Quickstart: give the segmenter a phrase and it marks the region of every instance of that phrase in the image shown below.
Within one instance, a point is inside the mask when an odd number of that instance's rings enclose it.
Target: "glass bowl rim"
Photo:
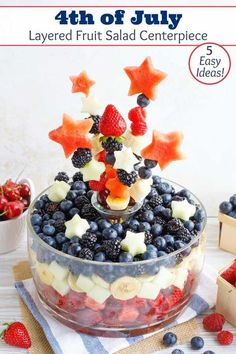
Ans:
[[[159,257],[146,260],[131,262],[103,262],[91,260],[81,259],[81,258],[69,255],[48,245],[47,243],[42,240],[34,230],[30,220],[32,211],[37,200],[43,195],[47,192],[52,185],[51,185],[38,194],[31,203],[28,209],[27,218],[27,226],[33,236],[41,246],[46,248],[48,251],[53,252],[59,256],[64,257],[72,261],[82,262],[82,263],[93,266],[103,266],[107,265],[118,266],[128,266],[126,267],[136,266],[140,264],[145,265],[165,261],[163,260],[170,259],[184,251],[198,241],[204,233],[206,227],[207,219],[207,215],[206,210],[202,203],[190,190],[183,186],[171,180],[164,178],[160,177],[162,181],[167,182],[174,185],[187,190],[190,192],[192,197],[194,198],[204,211],[205,217],[202,230],[192,239],[190,243],[186,244],[186,246],[166,255]],[[29,235],[26,236],[29,238]]]

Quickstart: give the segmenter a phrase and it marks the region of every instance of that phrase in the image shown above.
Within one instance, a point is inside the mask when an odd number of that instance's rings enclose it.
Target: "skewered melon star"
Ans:
[[[67,194],[70,189],[70,185],[63,181],[55,181],[53,185],[51,186],[49,190],[48,197],[52,202],[60,202],[64,199],[65,199]]]
[[[75,214],[73,218],[65,223],[66,228],[65,235],[68,238],[72,238],[73,236],[77,236],[81,238],[84,233],[88,230],[90,226],[86,219],[82,219],[78,214]]]
[[[134,168],[134,163],[135,165],[138,161],[138,160],[134,155],[131,148],[124,148],[120,151],[115,151],[114,153],[116,161],[115,160],[114,168],[118,169],[122,169],[129,173],[131,173],[132,172]]]
[[[83,175],[83,180],[86,182],[92,180],[99,181],[100,179],[101,174],[105,171],[105,164],[102,162],[97,161],[94,159],[93,159],[82,168],[80,168],[80,170]]]
[[[185,221],[189,220],[195,213],[196,211],[196,206],[192,204],[191,204],[185,199],[182,201],[173,201],[171,202],[172,216],[175,218],[179,218]]]
[[[88,113],[92,115],[96,115],[98,110],[102,107],[101,106],[97,99],[94,95],[90,95],[86,97],[81,97],[82,104],[83,104],[81,112]]]
[[[86,71],[82,71],[79,75],[75,76],[70,76],[70,80],[72,81],[72,93],[82,92],[83,93],[87,96],[88,96],[89,92],[91,86],[95,84],[95,81],[91,80],[88,76]]]
[[[146,250],[146,246],[144,241],[145,239],[145,233],[143,232],[138,233],[134,233],[130,231],[127,231],[125,239],[124,238],[121,242],[121,246],[122,250],[126,251],[130,253],[134,256],[139,254],[143,254]]]

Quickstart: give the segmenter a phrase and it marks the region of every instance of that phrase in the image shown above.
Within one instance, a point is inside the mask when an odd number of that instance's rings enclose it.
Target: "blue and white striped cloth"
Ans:
[[[55,354],[98,354],[111,354],[117,351],[125,348],[146,338],[155,333],[127,338],[112,338],[96,337],[82,334],[64,326],[46,312],[38,298],[32,278],[27,280],[18,282],[15,285],[18,292],[36,320],[39,322]],[[204,312],[215,305],[216,292],[215,275],[211,269],[205,267],[201,277],[199,286],[192,298],[190,305],[178,319],[167,327],[171,327],[189,320]]]

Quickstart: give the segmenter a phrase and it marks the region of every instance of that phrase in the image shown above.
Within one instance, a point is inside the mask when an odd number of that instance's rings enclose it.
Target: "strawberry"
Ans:
[[[105,136],[120,136],[125,132],[126,128],[126,123],[124,119],[118,111],[115,106],[114,106],[110,104],[105,108],[105,110],[100,120],[99,125],[99,131]]]
[[[210,332],[217,332],[221,331],[225,322],[225,320],[224,316],[218,313],[214,313],[207,316],[203,319],[203,325],[205,329],[206,330]]]
[[[28,332],[26,328],[23,323],[19,322],[13,322],[15,323],[7,324],[3,324],[9,326],[3,331],[2,336],[3,340],[8,344],[14,346],[27,349],[31,347],[31,340]]]
[[[76,317],[79,318],[81,325],[88,326],[92,326],[98,324],[102,322],[102,317],[100,312],[91,310],[91,309],[86,308],[86,309],[79,310],[76,314]]]
[[[103,173],[100,178],[100,181],[97,181],[93,180],[89,181],[89,185],[90,189],[95,190],[93,191],[97,191],[99,192],[105,189],[105,185],[107,180],[106,175],[107,174]]]
[[[222,345],[230,345],[233,341],[233,334],[229,331],[222,331],[220,332],[219,332],[217,336],[218,342]]]
[[[171,308],[175,306],[183,297],[184,295],[182,290],[177,287],[174,287],[172,292],[171,293],[171,294],[166,297],[166,300],[169,306],[169,308]]]
[[[134,122],[131,124],[131,130],[132,134],[136,136],[140,136],[144,135],[147,131],[147,125],[145,121],[143,120],[144,121]]]
[[[140,121],[144,121],[146,118],[146,110],[143,108],[138,106],[134,108],[129,111],[128,116],[129,120],[135,123],[139,123]]]
[[[136,309],[129,306],[124,306],[121,311],[118,318],[120,322],[132,322],[136,320],[139,315],[139,311]]]
[[[59,298],[57,305],[68,312],[73,313],[78,310],[86,308],[85,307],[84,302],[85,298],[85,294],[78,294],[77,292],[71,291],[66,295],[64,296]]]
[[[101,304],[97,302],[93,299],[87,296],[86,297],[84,303],[86,307],[87,307],[95,311],[103,310],[105,307],[105,303]]]

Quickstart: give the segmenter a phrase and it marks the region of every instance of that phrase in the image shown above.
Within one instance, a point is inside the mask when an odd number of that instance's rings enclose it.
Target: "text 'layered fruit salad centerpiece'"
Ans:
[[[206,216],[203,206],[189,191],[156,175],[152,176],[152,171],[158,165],[163,170],[171,161],[183,159],[179,147],[183,137],[178,131],[165,134],[153,129],[151,142],[147,143],[147,117],[146,108],[156,97],[156,87],[167,75],[154,68],[149,56],[140,66],[124,68],[131,82],[129,95],[137,95],[137,106],[128,111],[127,120],[123,118],[118,109],[110,103],[106,106],[102,115],[98,115],[99,104],[94,96],[89,93],[91,86],[95,84],[84,71],[70,78],[73,84],[72,92],[82,92],[82,112],[87,113],[87,118],[75,121],[64,113],[62,126],[49,132],[50,139],[62,145],[66,158],[71,157],[73,166],[78,169],[71,180],[65,171],[58,173],[53,184],[34,201],[28,220],[29,250],[34,280],[40,299],[49,312],[65,324],[84,333],[107,336],[128,336],[152,331],[174,320],[189,302],[198,282],[204,259],[204,231]]]

